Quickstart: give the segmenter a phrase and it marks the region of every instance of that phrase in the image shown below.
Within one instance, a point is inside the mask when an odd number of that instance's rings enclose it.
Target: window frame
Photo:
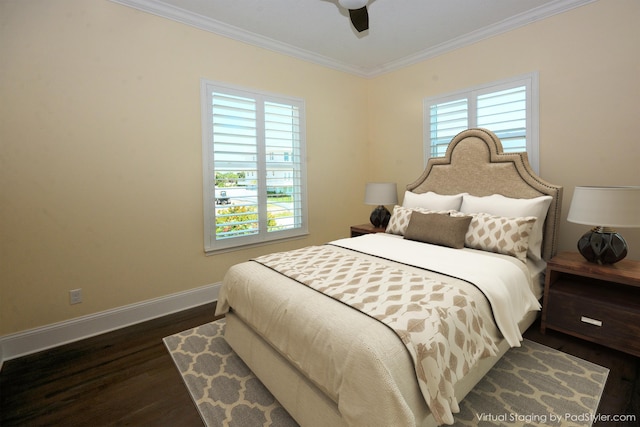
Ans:
[[[535,172],[539,174],[539,94],[538,71],[484,84],[445,94],[425,98],[423,102],[423,143],[424,163],[425,167],[431,155],[431,119],[430,110],[432,106],[467,98],[467,112],[468,128],[477,128],[477,101],[480,96],[522,86],[526,86],[526,151],[530,165]]]
[[[288,239],[300,238],[308,234],[307,184],[306,173],[306,111],[304,99],[292,97],[210,80],[202,78],[201,83],[201,111],[203,176],[204,250],[207,255],[267,244]],[[257,233],[227,238],[216,238],[216,170],[214,162],[213,97],[214,92],[228,95],[254,99],[259,104],[256,108],[256,127],[257,171],[258,190],[257,195],[258,221],[260,225]],[[278,103],[298,108],[298,149],[300,162],[294,167],[298,168],[300,200],[294,200],[294,211],[299,211],[298,215],[294,215],[296,226],[284,230],[268,231],[267,222],[268,218],[267,183],[268,162],[266,148],[265,123],[265,111],[263,106],[268,103]],[[294,162],[292,152],[289,162]]]

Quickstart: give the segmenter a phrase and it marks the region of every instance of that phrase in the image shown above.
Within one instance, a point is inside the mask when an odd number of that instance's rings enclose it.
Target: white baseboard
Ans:
[[[4,361],[9,360],[101,334],[149,320],[212,302],[217,301],[220,283],[216,283],[178,293],[133,304],[33,329],[0,337],[0,370]]]

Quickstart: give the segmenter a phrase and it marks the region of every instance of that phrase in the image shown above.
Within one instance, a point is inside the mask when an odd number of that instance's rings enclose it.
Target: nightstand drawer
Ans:
[[[557,282],[550,292],[546,317],[547,327],[578,335],[595,342],[635,354],[640,354],[640,307],[629,300],[631,296],[628,291],[620,295],[616,286],[609,285],[600,292],[596,292],[591,288],[589,294],[584,294],[585,287],[584,283]],[[626,304],[621,304],[621,298],[625,299]]]

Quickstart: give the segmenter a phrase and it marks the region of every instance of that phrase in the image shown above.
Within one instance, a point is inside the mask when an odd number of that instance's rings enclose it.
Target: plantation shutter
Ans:
[[[425,121],[425,135],[424,140],[425,164],[429,157],[441,157],[445,155],[448,144],[454,136],[465,129],[479,127],[491,130],[500,138],[505,152],[527,152],[533,169],[538,171],[537,110],[537,74],[534,73],[500,82],[485,85],[451,94],[424,99]]]
[[[304,138],[304,104],[302,100],[214,84],[203,80],[203,149],[205,172],[205,248],[206,252],[302,235],[307,232]]]
[[[460,132],[469,128],[468,113],[468,100],[465,98],[438,104],[432,105],[430,109],[430,123],[431,143],[430,145],[431,157],[440,157],[444,156],[448,145],[452,138]]]
[[[215,198],[218,206],[240,193],[243,189],[256,187],[258,170],[257,109],[256,100],[215,92],[212,95],[213,140],[213,163],[215,174]],[[216,222],[215,239],[223,239],[259,233],[258,194],[245,191],[235,208],[216,208],[215,213]]]
[[[527,150],[526,140],[527,134],[527,119],[526,86],[520,86],[518,87],[477,96],[477,127],[486,128],[492,131],[500,138],[505,152],[523,152]]]
[[[271,232],[294,228],[299,225],[302,219],[301,204],[303,194],[302,194],[300,137],[300,124],[299,109],[294,106],[270,102],[265,102],[265,140],[266,162],[266,185],[267,193],[275,202],[268,205],[268,213],[278,221],[270,220],[267,230]],[[287,201],[279,203],[279,199]]]

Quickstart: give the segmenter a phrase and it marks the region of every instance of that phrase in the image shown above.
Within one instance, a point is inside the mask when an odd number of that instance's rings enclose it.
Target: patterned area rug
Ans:
[[[456,426],[591,426],[608,376],[608,369],[525,339],[522,347],[510,349],[504,356],[460,404],[461,412],[456,415]],[[227,344],[223,337],[224,318],[165,338],[164,341],[207,427],[228,426],[298,426],[295,422]]]

